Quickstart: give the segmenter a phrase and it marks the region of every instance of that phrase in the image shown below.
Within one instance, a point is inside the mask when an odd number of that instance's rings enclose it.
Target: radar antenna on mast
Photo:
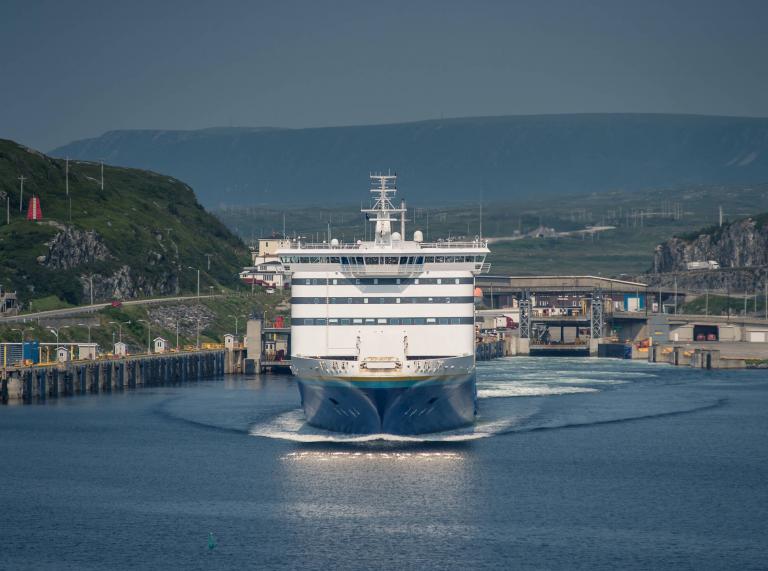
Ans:
[[[399,209],[393,205],[392,198],[397,191],[396,184],[397,175],[389,172],[387,174],[375,173],[370,174],[371,186],[370,192],[376,195],[374,205],[368,209],[361,209],[361,212],[365,213],[368,220],[375,223],[375,244],[391,244],[392,231],[391,224],[399,219],[392,215],[400,214],[401,229],[404,233],[404,220],[406,209],[403,203]],[[403,241],[404,236],[400,236]]]

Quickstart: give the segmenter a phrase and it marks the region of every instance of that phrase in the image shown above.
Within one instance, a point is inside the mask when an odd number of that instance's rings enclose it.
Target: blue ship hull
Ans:
[[[477,401],[475,377],[474,372],[470,375],[432,378],[427,380],[370,382],[346,381],[335,379],[298,379],[303,409],[309,424],[335,432],[358,434],[373,434],[384,433],[402,435],[411,435],[455,429],[473,423],[477,412]]]

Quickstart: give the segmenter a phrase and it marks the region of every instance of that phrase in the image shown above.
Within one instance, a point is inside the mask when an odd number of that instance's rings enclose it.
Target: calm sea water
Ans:
[[[303,426],[296,387],[290,377],[232,378],[189,386],[141,390],[131,393],[59,399],[46,404],[0,407],[0,569],[233,569],[256,568],[297,569],[498,569],[765,569],[768,565],[768,373],[760,371],[708,372],[613,360],[516,358],[479,365],[480,421],[474,429],[416,439],[342,437]]]

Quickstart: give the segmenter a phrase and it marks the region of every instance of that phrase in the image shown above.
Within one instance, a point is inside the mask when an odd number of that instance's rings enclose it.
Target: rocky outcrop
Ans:
[[[93,287],[93,298],[95,302],[115,299],[120,300],[134,299],[140,297],[151,297],[173,295],[178,295],[180,291],[177,273],[165,272],[150,275],[136,272],[129,266],[123,265],[111,274],[106,275],[98,273],[80,275],[79,279],[82,287],[83,299],[88,300],[91,295],[91,287]]]
[[[101,236],[95,230],[83,231],[70,227],[66,227],[60,231],[47,243],[48,253],[38,259],[41,264],[52,269],[68,269],[75,268],[81,265],[105,260],[110,257],[109,251]]]
[[[148,312],[153,327],[161,327],[169,331],[175,331],[178,325],[179,334],[183,337],[191,339],[195,338],[199,327],[201,332],[213,325],[216,318],[215,312],[201,303],[180,303],[179,304],[150,306]]]
[[[764,292],[768,272],[768,268],[757,268],[743,268],[712,270],[700,270],[644,274],[631,278],[631,280],[647,284],[650,292],[662,286],[666,291],[672,291],[676,286],[680,291],[697,292],[702,293],[706,292],[724,294],[728,293],[753,295],[757,292]]]
[[[656,247],[653,264],[653,273],[686,271],[688,262],[716,260],[722,268],[750,268],[768,265],[768,227],[765,223],[765,215],[754,218],[747,218],[718,227],[703,231],[696,237],[675,237]]]

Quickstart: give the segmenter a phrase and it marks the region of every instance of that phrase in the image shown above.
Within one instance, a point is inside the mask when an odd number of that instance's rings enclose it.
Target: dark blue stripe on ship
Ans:
[[[330,431],[355,434],[375,434],[382,433],[411,435],[449,430],[472,424],[477,411],[475,373],[471,374],[439,378],[423,381],[385,381],[378,387],[376,382],[367,383],[299,378],[298,382],[303,407],[308,423]]]
[[[304,318],[292,317],[291,322],[292,326],[314,326],[322,325],[336,326],[387,325],[470,325],[474,324],[474,317],[442,317],[438,318],[432,317],[394,318],[390,317],[328,318]]]

